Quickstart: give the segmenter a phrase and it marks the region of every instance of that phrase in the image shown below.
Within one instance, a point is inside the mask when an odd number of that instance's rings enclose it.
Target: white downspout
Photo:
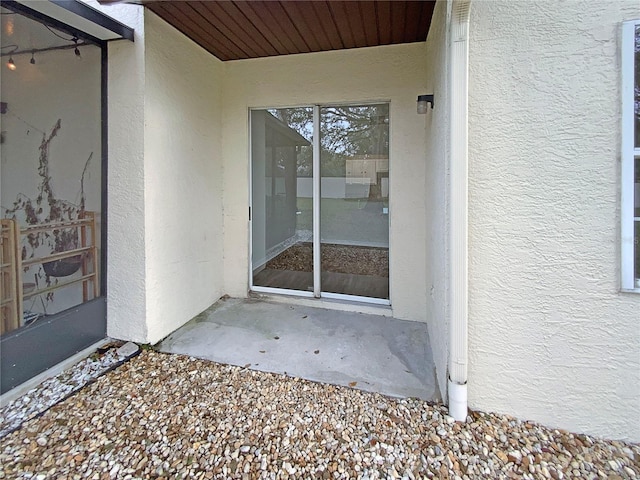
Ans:
[[[448,80],[449,84],[450,132],[449,136],[450,148],[450,252],[450,277],[451,281],[449,291],[450,321],[448,398],[449,404],[449,415],[458,421],[466,421],[467,413],[467,377],[468,363],[467,340],[468,300],[468,132],[468,57],[470,0],[454,0],[451,4],[451,23],[449,31],[449,58],[450,72]]]

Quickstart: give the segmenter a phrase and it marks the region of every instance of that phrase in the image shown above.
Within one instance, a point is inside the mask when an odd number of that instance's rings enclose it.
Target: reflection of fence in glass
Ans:
[[[320,136],[323,161],[321,168],[323,177],[344,177],[347,169],[347,162],[351,160],[381,157],[388,159],[389,145],[389,104],[372,104],[370,105],[325,107],[321,109],[322,118]],[[313,135],[313,111],[309,108],[292,108],[288,109],[271,109],[267,111],[291,129],[310,141]],[[302,151],[298,159],[298,177],[312,177],[312,150]]]
[[[388,252],[389,226],[388,207],[389,185],[389,104],[373,104],[356,106],[333,106],[320,108],[321,181],[336,180],[340,179],[343,187],[338,195],[335,189],[321,189],[321,267],[323,292],[387,299],[389,295]]]

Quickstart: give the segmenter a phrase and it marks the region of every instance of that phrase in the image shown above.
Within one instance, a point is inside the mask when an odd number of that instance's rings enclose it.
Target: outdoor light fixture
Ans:
[[[74,36],[72,40],[75,42],[75,47],[74,52],[76,56],[77,57],[81,57],[81,55],[80,51],[78,47],[78,38]]]
[[[428,104],[430,104],[432,110],[434,107],[434,94],[428,95],[419,95],[417,99],[417,114],[427,114]]]
[[[10,57],[6,63],[7,68],[13,71],[17,69],[17,66],[12,55],[31,54],[29,61],[30,65],[35,65],[38,63],[35,58],[36,53],[40,54],[44,52],[73,49],[76,57],[77,58],[82,59],[80,48],[88,44],[79,40],[76,36],[72,39],[67,39],[68,41],[72,41],[73,43],[65,45],[61,45],[37,49],[20,50],[17,45],[9,45],[0,47],[3,49],[13,49],[0,55],[4,58],[6,56]]]
[[[5,52],[7,53],[1,53],[3,57],[7,55],[9,55],[9,59],[6,64],[7,68],[10,70],[15,71],[17,68],[12,56],[19,49],[18,45],[13,44],[9,45],[3,45],[0,47],[4,52],[6,48],[7,49],[11,49],[12,50]]]

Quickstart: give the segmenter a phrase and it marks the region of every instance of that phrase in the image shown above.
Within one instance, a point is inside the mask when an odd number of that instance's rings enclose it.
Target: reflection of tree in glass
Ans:
[[[321,115],[322,176],[344,176],[346,171],[345,162],[346,158],[359,157],[363,158],[372,157],[387,157],[389,150],[389,109],[387,104],[375,105],[321,108]]]
[[[306,106],[306,108],[269,109],[268,112],[301,135],[310,142],[312,142],[313,132],[313,109]],[[298,176],[305,177],[312,175],[313,152],[311,147],[298,147],[297,156],[297,172]],[[279,158],[278,162],[282,161]]]
[[[389,109],[387,104],[375,105],[341,107],[328,107],[321,110],[321,123],[322,145],[323,149],[346,156],[387,155],[389,147],[388,126]]]
[[[389,104],[377,104],[375,105],[326,107],[321,109],[321,142],[322,176],[344,176],[346,171],[345,160],[356,156],[364,158],[371,157],[387,157],[389,150]],[[311,108],[293,108],[289,109],[273,109],[268,111],[284,123],[310,141],[313,135],[313,113]],[[302,148],[298,155],[298,176],[312,176],[312,148]]]

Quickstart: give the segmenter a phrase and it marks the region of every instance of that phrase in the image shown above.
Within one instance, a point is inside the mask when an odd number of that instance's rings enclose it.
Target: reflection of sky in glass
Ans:
[[[296,131],[311,143],[313,134],[313,109],[308,107],[303,107],[301,108],[273,109],[266,109],[270,114],[282,121],[291,128]]]
[[[388,155],[388,138],[389,108],[388,104],[376,104],[374,105],[322,107],[321,112],[321,141],[323,150],[329,151],[335,154],[350,156],[356,154]],[[308,140],[312,142],[313,134],[313,109],[309,107],[299,108],[267,109],[269,113],[280,120]]]
[[[350,158],[388,158],[389,150],[389,104],[378,104],[339,106],[325,106],[320,108],[320,135],[322,175],[330,177],[340,177],[345,175],[346,160]],[[313,142],[313,107],[294,107],[292,108],[273,108],[265,110],[271,115],[309,141]],[[311,176],[313,161],[312,148],[310,146],[299,149],[297,163],[297,176]]]

